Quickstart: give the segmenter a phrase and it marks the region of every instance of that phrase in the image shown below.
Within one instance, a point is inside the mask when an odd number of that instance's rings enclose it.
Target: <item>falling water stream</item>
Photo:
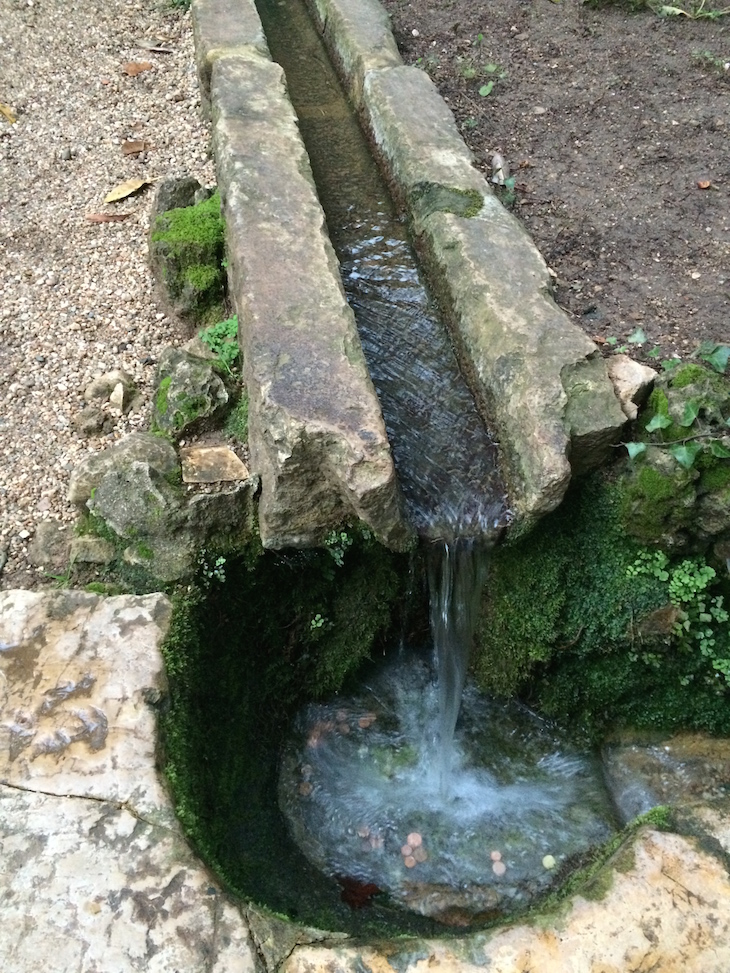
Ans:
[[[372,884],[408,908],[433,916],[490,914],[508,903],[523,903],[550,884],[552,863],[582,852],[611,833],[614,821],[595,761],[522,706],[491,702],[466,685],[467,666],[488,562],[488,548],[510,518],[495,447],[461,373],[447,333],[421,279],[407,235],[302,0],[259,0],[259,11],[272,54],[284,68],[350,304],[354,310],[365,355],[380,400],[409,517],[427,545],[432,644],[425,653],[406,646],[353,697],[310,706],[300,714],[282,757],[279,803],[300,848],[323,872]]]

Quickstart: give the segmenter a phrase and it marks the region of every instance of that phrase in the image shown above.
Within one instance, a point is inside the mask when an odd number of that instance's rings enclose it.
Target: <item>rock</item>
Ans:
[[[626,418],[613,386],[609,380],[606,362],[600,355],[587,357],[562,369],[560,377],[568,400],[564,415],[564,424],[569,435],[569,455],[572,475],[577,475],[606,464],[612,453],[611,447],[619,440]]]
[[[91,454],[85,457],[72,472],[69,485],[68,500],[78,505],[84,506],[107,472],[116,468],[123,468],[136,461],[149,464],[162,476],[172,476],[179,473],[179,461],[174,447],[165,439],[150,433],[132,433],[104,451]]]
[[[91,535],[83,535],[72,539],[70,546],[70,558],[72,563],[110,564],[114,558],[115,552],[114,545],[107,540]]]
[[[110,431],[114,424],[112,418],[107,416],[99,406],[95,405],[88,405],[79,413],[73,418],[72,423],[77,431],[82,435],[86,437],[95,436],[105,432]]]
[[[191,207],[198,201],[195,197],[201,192],[207,192],[195,177],[168,178],[164,179],[158,183],[150,216],[150,222],[154,222],[156,217],[170,210]]]
[[[323,229],[325,223],[280,67],[257,57],[221,57],[213,62],[211,93],[215,110],[214,139],[222,196],[225,201],[230,283],[240,320],[248,322],[241,330],[244,377],[249,396],[249,441],[252,470],[261,476],[260,528],[263,545],[273,548],[316,545],[342,523],[361,519],[385,545],[403,548],[411,538],[402,514],[392,458],[380,407],[366,366],[353,315],[344,298],[335,255]],[[294,267],[306,268],[306,272],[292,273]]]
[[[245,922],[186,844],[157,769],[158,745],[154,705],[165,701],[167,689],[160,645],[169,625],[170,603],[162,594],[105,598],[80,592],[0,591],[0,831],[3,837],[0,882],[3,892],[3,933],[0,937],[0,966],[4,971],[105,969],[111,963],[117,973],[185,971],[189,973],[255,973],[253,951]]]
[[[220,213],[220,197],[216,194],[195,205],[171,209],[159,215],[151,222],[149,242],[150,265],[157,284],[158,296],[171,313],[192,322],[209,324],[224,318],[223,300],[225,287],[225,273],[222,266],[224,251],[224,223]]]
[[[180,454],[182,465],[183,482],[190,483],[208,483],[238,481],[243,481],[249,478],[249,472],[247,468],[234,452],[227,446],[208,446],[206,447],[190,447],[181,449]]]
[[[136,390],[133,377],[123,370],[114,370],[94,378],[84,391],[84,399],[90,403],[98,399],[108,400],[116,387],[121,384],[123,393],[126,403],[130,402]]]
[[[210,117],[210,84],[213,64],[223,57],[258,56],[269,57],[268,48],[263,29],[253,0],[197,0],[191,9],[195,42],[195,52],[202,104],[205,114]]]
[[[658,373],[653,369],[638,362],[625,355],[613,355],[607,361],[608,374],[613,384],[622,409],[627,418],[632,421],[637,418],[639,408],[644,405],[653,387]]]
[[[249,477],[212,495],[195,496],[183,491],[177,452],[166,439],[147,433],[134,433],[102,452],[86,457],[72,474],[68,497],[76,504],[85,504],[93,515],[119,538],[118,550],[127,563],[143,566],[148,574],[164,583],[191,576],[197,568],[196,555],[203,547],[234,551],[246,545],[257,532],[255,498],[259,485],[258,477]],[[81,551],[90,540],[86,535],[79,539]]]
[[[207,360],[213,361],[217,360],[217,355],[197,334],[182,346],[182,350],[193,356]]]
[[[629,820],[657,805],[679,806],[702,800],[714,799],[727,793],[730,786],[730,741],[697,734],[684,733],[648,742],[638,734],[623,733],[620,742],[604,746],[603,759],[607,784],[614,801],[625,821]]]
[[[28,548],[28,558],[31,564],[37,567],[42,567],[52,572],[60,572],[68,566],[70,554],[70,539],[68,534],[56,519],[42,520],[36,528],[35,534]]]
[[[215,370],[210,360],[197,357],[180,349],[168,348],[161,354],[157,374],[157,389],[153,406],[152,427],[174,435],[179,435],[194,423],[211,416],[221,407],[228,403],[228,395],[224,383]]]

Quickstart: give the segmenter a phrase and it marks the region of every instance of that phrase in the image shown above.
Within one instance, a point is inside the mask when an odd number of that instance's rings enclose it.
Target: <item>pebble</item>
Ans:
[[[548,854],[543,857],[542,862],[543,867],[548,870],[553,869],[556,865],[556,860],[553,856]]]
[[[0,188],[4,246],[0,293],[0,345],[4,347],[0,453],[0,549],[9,548],[0,587],[29,587],[46,579],[27,562],[26,542],[43,518],[70,524],[77,520],[76,509],[66,501],[69,473],[85,453],[98,450],[139,427],[140,417],[149,415],[155,369],[139,369],[140,358],[154,365],[166,345],[185,343],[186,336],[154,301],[147,251],[147,230],[153,193],[150,189],[128,203],[134,217],[124,223],[102,225],[86,222],[84,214],[103,211],[103,199],[116,183],[137,176],[192,175],[208,186],[216,182],[213,161],[201,158],[200,147],[210,141],[209,127],[195,106],[199,102],[190,15],[154,5],[130,5],[122,0],[109,0],[103,5],[69,4],[62,0],[44,0],[44,14],[29,33],[20,4],[5,5],[2,24],[4,52],[13,67],[13,89],[24,92],[25,109],[13,127]],[[77,432],[72,421],[80,409],[78,394],[93,378],[92,361],[115,346],[117,350],[106,364],[132,372],[143,400],[134,415],[120,415],[112,434],[102,439]],[[128,37],[164,34],[172,55],[149,55],[149,60],[165,65],[148,85],[120,76],[120,65],[129,59]],[[139,134],[158,147],[147,166],[134,157],[120,158],[119,144],[130,124],[140,121]],[[28,225],[43,227],[43,248],[38,250]],[[101,36],[109,42],[94,46],[94,58],[78,56]],[[89,358],[82,358],[78,339],[89,341]],[[15,373],[17,386],[11,391],[9,379]],[[99,78],[114,79],[110,85],[99,85]],[[127,329],[132,319],[137,330],[132,336]],[[40,510],[39,497],[49,498]]]

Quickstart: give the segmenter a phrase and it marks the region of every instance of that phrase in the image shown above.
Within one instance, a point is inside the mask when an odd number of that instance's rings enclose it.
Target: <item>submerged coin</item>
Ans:
[[[406,840],[409,845],[413,848],[419,847],[422,843],[422,835],[416,832],[413,832],[408,835]]]
[[[416,863],[416,859],[412,856],[408,856],[404,858],[404,864],[407,868],[411,868],[415,867]]]
[[[313,790],[313,786],[311,782],[307,781],[303,781],[298,787],[299,793],[302,797],[306,797],[310,796]]]
[[[413,850],[413,856],[417,863],[423,863],[428,860],[428,853],[422,845]]]
[[[500,876],[504,875],[506,871],[506,865],[500,860],[493,862],[492,869],[495,875]]]
[[[409,856],[414,852],[412,847],[408,842],[401,847],[401,854],[405,857]]]
[[[501,851],[495,850],[490,853],[491,860],[494,862],[500,861],[502,857]]]

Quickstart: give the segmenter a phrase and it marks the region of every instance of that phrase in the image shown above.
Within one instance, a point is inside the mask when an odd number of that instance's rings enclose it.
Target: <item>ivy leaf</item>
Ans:
[[[717,372],[724,373],[730,359],[730,346],[717,344],[704,351],[702,351],[706,344],[701,346],[698,353],[700,357],[714,368]]]
[[[656,414],[645,427],[647,432],[652,432],[666,428],[672,425],[672,421],[668,416],[661,414]]]
[[[691,426],[698,416],[700,411],[701,406],[698,400],[694,399],[690,399],[685,405],[682,417],[679,423],[682,427],[687,427]]]
[[[712,455],[718,458],[730,458],[730,450],[720,442],[716,441],[712,441],[710,444],[710,450]]]
[[[618,341],[617,337],[613,336],[611,336],[606,339],[606,343],[611,346],[615,346],[616,345]]]
[[[642,344],[646,343],[647,339],[645,332],[643,328],[637,328],[627,339],[628,342],[634,344]]]
[[[646,443],[640,442],[630,442],[625,444],[630,458],[631,460],[642,454],[646,451]]]
[[[681,358],[672,358],[661,361],[662,366],[663,370],[667,371],[671,371],[676,368],[681,364]]]
[[[699,452],[703,449],[700,443],[692,442],[694,443],[677,444],[670,447],[669,452],[684,469],[691,469]]]
[[[493,89],[494,85],[494,81],[490,80],[487,84],[480,87],[479,92],[480,96],[485,97],[489,95]]]

